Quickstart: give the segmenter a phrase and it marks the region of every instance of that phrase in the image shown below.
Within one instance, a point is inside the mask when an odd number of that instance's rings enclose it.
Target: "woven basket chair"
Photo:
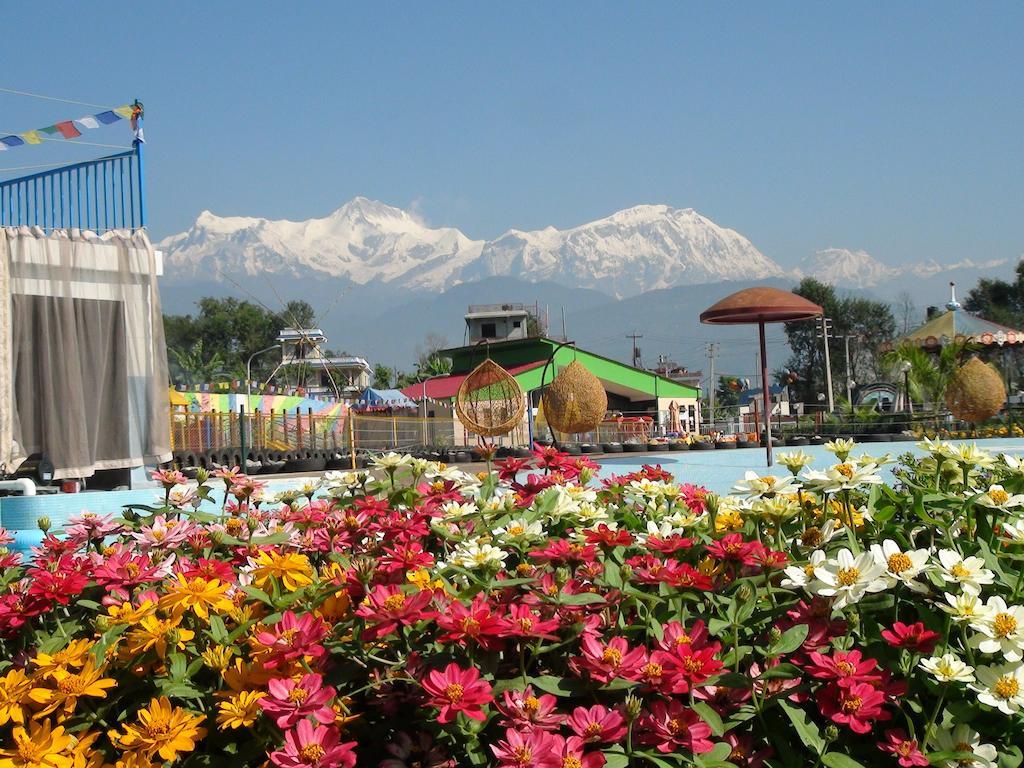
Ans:
[[[547,423],[556,430],[564,434],[576,434],[592,431],[602,422],[607,409],[607,395],[599,379],[577,361],[573,361],[557,375],[543,395],[543,406]]]
[[[526,400],[524,392],[514,377],[490,359],[486,359],[470,373],[462,383],[457,393],[455,406],[457,417],[467,430],[482,437],[489,437],[507,434],[519,425],[525,412]]]
[[[946,391],[945,400],[952,414],[959,419],[976,424],[984,421],[999,413],[1007,397],[1006,389],[1001,377],[993,367],[974,356],[958,369],[951,378]]]

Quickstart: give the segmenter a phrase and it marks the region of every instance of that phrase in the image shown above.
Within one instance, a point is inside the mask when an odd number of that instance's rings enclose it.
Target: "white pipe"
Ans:
[[[0,480],[0,490],[21,490],[23,496],[36,496],[36,484],[29,478],[17,478],[10,480]]]

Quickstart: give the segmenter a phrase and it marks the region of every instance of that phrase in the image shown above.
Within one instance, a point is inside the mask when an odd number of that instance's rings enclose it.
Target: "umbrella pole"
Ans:
[[[762,391],[764,406],[763,410],[764,430],[766,446],[767,467],[773,466],[771,423],[771,397],[768,382],[768,366],[766,356],[765,325],[762,320],[759,324],[759,334],[761,365]]]

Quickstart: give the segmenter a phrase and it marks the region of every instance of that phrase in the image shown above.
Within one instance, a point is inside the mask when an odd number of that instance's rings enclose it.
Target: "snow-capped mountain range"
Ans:
[[[170,280],[319,276],[357,284],[376,282],[407,290],[438,292],[462,283],[505,276],[533,282],[548,281],[573,287],[590,288],[620,298],[675,286],[772,278],[797,278],[807,275],[847,288],[868,288],[884,285],[902,276],[931,277],[950,270],[995,268],[1007,260],[940,265],[932,261],[903,267],[888,266],[864,251],[830,247],[812,254],[796,270],[787,270],[763,254],[742,234],[721,226],[692,209],[680,209],[662,205],[639,205],[570,229],[510,230],[492,241],[472,240],[456,228],[431,228],[409,211],[357,196],[327,217],[297,222],[244,217],[220,217],[204,210],[188,230],[164,239],[156,246],[165,252],[165,273]]]

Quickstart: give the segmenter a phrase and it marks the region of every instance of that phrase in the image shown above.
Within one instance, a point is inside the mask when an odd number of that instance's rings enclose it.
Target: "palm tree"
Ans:
[[[186,384],[208,382],[231,378],[220,352],[214,352],[208,359],[204,353],[203,339],[198,339],[188,350],[169,349],[173,358],[174,378],[176,382]]]
[[[888,352],[883,356],[883,363],[888,369],[891,377],[897,378],[904,363],[909,363],[910,367],[907,376],[912,399],[920,402],[931,403],[934,409],[938,410],[944,398],[950,379],[959,366],[964,355],[972,346],[965,342],[955,342],[942,346],[937,355],[909,342],[905,342],[895,349]]]

